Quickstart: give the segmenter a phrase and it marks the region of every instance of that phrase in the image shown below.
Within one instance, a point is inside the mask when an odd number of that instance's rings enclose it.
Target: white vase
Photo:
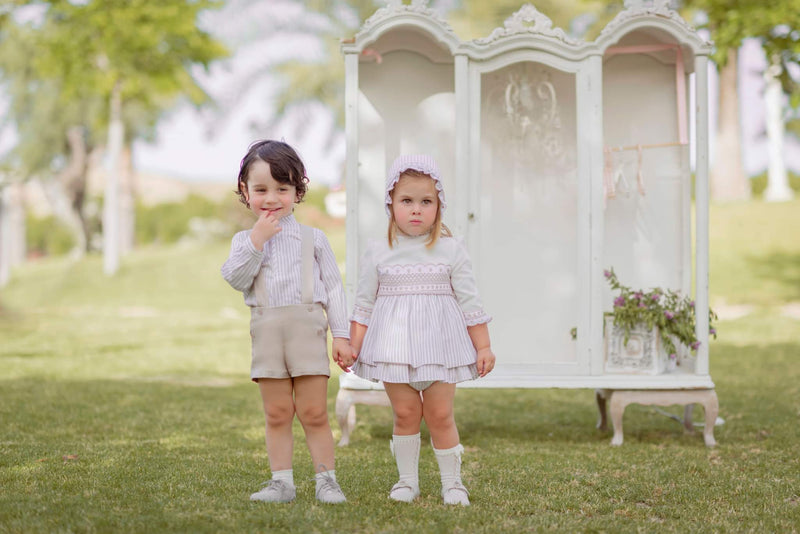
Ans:
[[[623,328],[615,326],[613,316],[607,315],[605,319],[605,372],[612,374],[643,374],[652,375],[664,373],[668,368],[669,359],[662,345],[659,329],[655,327],[648,329],[644,324],[640,324],[631,329],[627,343],[625,341],[625,333]]]

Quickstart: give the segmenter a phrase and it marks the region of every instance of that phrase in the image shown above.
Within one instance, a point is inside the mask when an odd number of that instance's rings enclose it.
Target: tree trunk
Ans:
[[[113,89],[110,101],[110,115],[105,168],[106,166],[106,182],[103,213],[103,256],[104,273],[108,276],[115,274],[119,266],[120,244],[119,209],[119,158],[124,140],[124,130],[122,120],[122,105],[120,84],[118,82]]]
[[[766,107],[766,127],[768,139],[769,162],[768,169],[768,184],[764,194],[764,200],[772,202],[792,200],[794,194],[789,185],[784,158],[784,140],[785,126],[783,114],[783,92],[779,78],[782,68],[779,58],[772,58],[771,63],[765,71],[764,76],[766,87],[764,96]]]
[[[134,245],[135,231],[135,205],[136,191],[132,155],[132,148],[129,142],[123,146],[119,161],[120,191],[119,217],[120,215],[120,254],[123,256],[132,251]]]
[[[745,173],[742,158],[741,127],[737,81],[738,77],[738,53],[737,49],[730,49],[727,63],[720,69],[719,78],[719,111],[718,128],[714,152],[714,159],[711,171],[711,192],[712,200],[720,202],[749,200],[751,193],[749,180]]]
[[[5,286],[9,281],[12,269],[24,261],[26,252],[25,235],[25,212],[22,200],[21,183],[0,183],[0,287]]]
[[[73,235],[75,245],[71,253],[73,257],[82,257],[88,249],[89,238],[88,233],[88,227],[84,216],[83,209],[86,187],[86,177],[88,165],[88,151],[84,137],[84,129],[80,126],[72,126],[67,132],[67,141],[70,155],[69,164],[55,177],[56,188],[49,183],[45,187],[56,215],[66,223]]]

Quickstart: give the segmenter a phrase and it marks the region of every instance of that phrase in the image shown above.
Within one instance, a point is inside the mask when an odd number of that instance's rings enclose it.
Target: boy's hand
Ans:
[[[477,369],[480,377],[484,377],[491,371],[492,371],[495,365],[496,358],[490,347],[485,347],[477,351],[477,357],[476,361],[477,365]]]
[[[256,221],[253,226],[250,238],[255,248],[259,251],[263,250],[264,244],[283,229],[279,225],[279,220],[274,216],[265,211]]]
[[[353,350],[349,342],[346,338],[334,338],[332,344],[332,358],[340,368],[346,372],[349,372],[349,367],[353,364],[355,359]]]

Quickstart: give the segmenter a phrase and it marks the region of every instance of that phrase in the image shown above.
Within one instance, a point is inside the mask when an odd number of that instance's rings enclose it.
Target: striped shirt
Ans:
[[[281,231],[266,242],[262,251],[257,250],[250,239],[251,230],[241,231],[234,235],[229,256],[221,270],[223,278],[235,289],[243,292],[245,304],[252,307],[258,305],[253,287],[254,280],[263,263],[266,272],[265,276],[269,298],[269,307],[276,307],[301,304],[302,280],[302,237],[301,226],[291,214],[280,220]],[[347,318],[345,298],[341,277],[334,254],[325,235],[321,230],[314,228],[314,278],[313,301],[318,302],[325,308],[332,335],[336,337],[349,339],[349,324]]]

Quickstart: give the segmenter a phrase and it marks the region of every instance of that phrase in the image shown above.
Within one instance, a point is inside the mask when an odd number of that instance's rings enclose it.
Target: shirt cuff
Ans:
[[[350,320],[364,325],[368,327],[371,316],[372,309],[359,306],[355,304]]]
[[[489,323],[492,319],[492,317],[485,313],[483,309],[482,309],[471,312],[464,313],[464,319],[468,327],[469,326],[474,326],[480,324]]]
[[[347,329],[339,330],[341,329],[335,329],[331,328],[331,333],[332,337],[337,338],[344,338],[348,340],[350,339],[350,337],[349,330]]]

